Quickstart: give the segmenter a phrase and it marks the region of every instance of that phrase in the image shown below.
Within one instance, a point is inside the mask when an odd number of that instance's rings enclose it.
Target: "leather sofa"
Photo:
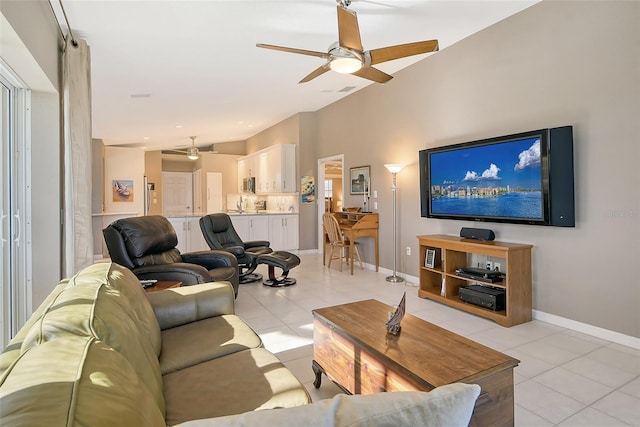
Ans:
[[[236,297],[238,292],[239,277],[237,259],[226,251],[202,251],[185,253],[181,254],[176,247],[178,243],[176,232],[170,222],[163,216],[156,215],[118,219],[102,230],[111,261],[128,268],[141,280],[148,279],[179,281],[184,285],[189,285],[219,281],[228,281],[232,284]]]
[[[225,426],[282,425],[303,427],[385,425],[408,425],[462,427],[468,425],[480,387],[476,385],[456,384],[440,387],[430,392],[402,392],[357,396],[340,395],[312,404],[305,388],[277,358],[263,347],[258,335],[234,313],[234,294],[229,282],[219,282],[183,287],[146,294],[136,277],[127,269],[112,263],[97,263],[57,285],[0,355],[0,423],[3,427],[44,425],[51,426],[194,426]]]
[[[237,414],[255,410],[303,405],[311,401],[306,389],[276,357],[264,348],[258,335],[234,313],[234,292],[229,282],[217,282],[177,288],[147,294],[131,271],[114,263],[98,263],[87,268],[68,280],[63,280],[50,294],[0,355],[0,425],[99,426],[150,426],[173,425],[192,420]]]

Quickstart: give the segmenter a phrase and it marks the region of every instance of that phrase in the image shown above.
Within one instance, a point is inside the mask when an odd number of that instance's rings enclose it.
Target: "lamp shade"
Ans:
[[[388,169],[389,172],[394,173],[398,173],[403,169],[404,165],[398,164],[387,164],[383,165]]]

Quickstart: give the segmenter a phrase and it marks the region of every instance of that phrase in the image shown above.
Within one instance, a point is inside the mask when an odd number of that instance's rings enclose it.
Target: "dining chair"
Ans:
[[[346,240],[345,239],[339,225],[338,221],[334,215],[330,213],[323,213],[323,223],[331,248],[328,265],[329,269],[333,259],[340,259],[340,271],[342,271],[342,267],[343,259],[348,265],[350,257],[347,250],[350,248],[350,241]],[[359,249],[359,242],[354,241],[354,254],[357,258],[362,269],[364,268]],[[337,248],[339,252],[339,256],[334,255]]]

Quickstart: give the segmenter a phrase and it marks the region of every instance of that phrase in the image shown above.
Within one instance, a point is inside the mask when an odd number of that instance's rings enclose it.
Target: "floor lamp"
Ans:
[[[393,275],[386,277],[386,281],[394,283],[399,283],[405,280],[401,277],[397,276],[396,272],[397,270],[397,217],[396,194],[397,190],[396,179],[397,174],[403,169],[403,165],[395,164],[385,164],[384,166],[391,172],[392,176],[393,213],[393,261]]]

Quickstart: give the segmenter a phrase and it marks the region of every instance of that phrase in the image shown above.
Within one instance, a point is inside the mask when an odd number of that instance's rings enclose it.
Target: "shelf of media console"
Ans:
[[[498,311],[496,311],[460,300],[459,294],[456,294],[448,296],[443,296],[439,293],[427,290],[419,289],[419,296],[425,298],[427,297],[435,301],[445,302],[449,305],[454,307],[463,308],[467,311],[476,314],[480,314],[495,320],[505,317],[507,314],[506,309]],[[485,283],[480,285],[485,286]]]
[[[506,289],[506,274],[502,273],[502,280],[498,282],[492,282],[484,281],[478,278],[472,278],[460,276],[454,273],[445,273],[442,269],[438,268],[421,267],[421,269],[440,275],[443,275],[448,277],[462,280],[471,283],[476,283],[483,286],[495,287],[497,288]]]

